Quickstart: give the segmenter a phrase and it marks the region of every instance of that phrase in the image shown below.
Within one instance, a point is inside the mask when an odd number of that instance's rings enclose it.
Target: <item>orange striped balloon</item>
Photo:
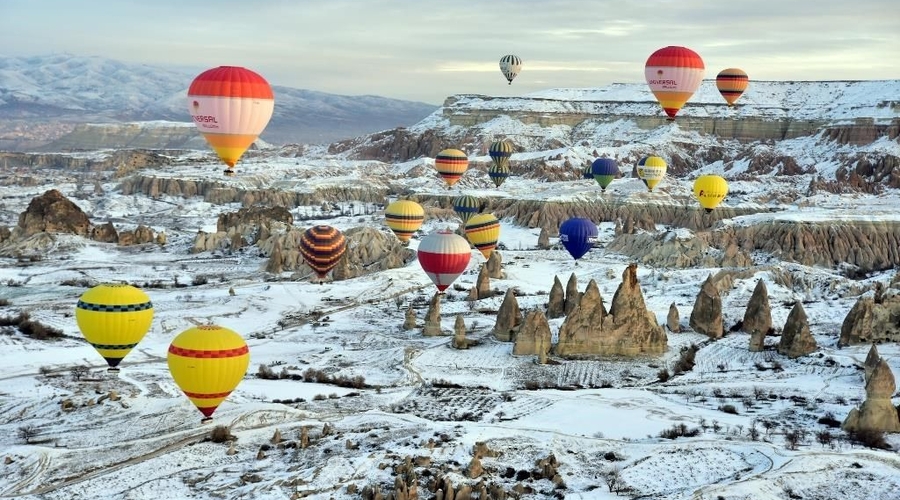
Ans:
[[[260,75],[246,68],[229,66],[221,66],[203,72],[193,80],[188,91],[188,108],[194,122],[200,132],[222,160],[229,168],[225,173],[233,173],[232,168],[263,131],[271,118],[274,108],[274,95],[268,82]]]
[[[463,151],[456,149],[444,149],[438,153],[435,159],[435,167],[437,171],[449,187],[458,182],[467,169],[468,165],[468,160],[467,156]]]
[[[697,89],[702,82],[705,71],[704,63],[697,53],[685,47],[673,46],[668,46],[655,51],[647,60],[645,66],[645,77],[651,90],[670,120],[674,120],[676,115]]]
[[[249,365],[249,349],[243,338],[237,333],[230,329],[214,325],[204,325],[190,328],[179,334],[171,343],[168,350],[167,361],[170,373],[175,382],[188,398],[204,416],[203,422],[210,421],[214,412],[239,384],[246,372]]]
[[[425,214],[423,207],[414,201],[408,200],[398,200],[386,206],[385,215],[385,221],[388,226],[403,244],[408,243],[413,234],[422,226],[424,220]]]
[[[346,239],[340,230],[328,225],[318,225],[307,229],[301,237],[300,244],[300,251],[306,262],[316,273],[319,279],[323,280],[330,270],[334,268],[346,250]]]
[[[749,84],[749,79],[747,73],[740,69],[736,68],[728,68],[718,73],[716,80],[716,84],[717,88],[730,107],[733,106],[747,88]]]

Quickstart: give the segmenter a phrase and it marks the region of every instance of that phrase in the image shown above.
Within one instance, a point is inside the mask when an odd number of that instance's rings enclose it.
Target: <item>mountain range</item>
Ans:
[[[160,120],[178,122],[190,122],[185,103],[186,91],[192,80],[202,69],[163,67],[129,63],[102,58],[59,54],[33,57],[0,57],[0,119],[7,123],[0,125],[0,148],[34,147],[61,136],[78,123],[112,123]],[[276,108],[272,119],[261,138],[270,143],[326,143],[417,122],[435,110],[435,105],[369,95],[349,96],[274,85]]]

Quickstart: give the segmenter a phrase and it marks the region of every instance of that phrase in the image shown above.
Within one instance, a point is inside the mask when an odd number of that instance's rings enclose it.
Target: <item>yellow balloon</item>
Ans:
[[[693,194],[700,204],[707,212],[711,212],[715,208],[722,202],[727,195],[728,191],[728,183],[723,177],[716,175],[702,175],[695,180],[693,187]]]
[[[650,156],[640,160],[637,166],[638,177],[644,182],[650,192],[658,185],[665,176],[667,165],[663,158],[656,156]]]
[[[495,248],[499,239],[500,229],[500,225],[498,220],[492,213],[473,215],[466,223],[465,228],[466,235],[468,239],[482,254],[487,259]]]
[[[174,339],[169,347],[167,358],[170,374],[177,385],[204,416],[203,422],[211,421],[213,413],[217,408],[239,384],[246,372],[249,365],[249,349],[242,336],[230,329],[214,325],[195,326],[182,332]]]
[[[128,353],[136,346],[150,329],[154,311],[150,298],[141,290],[128,284],[100,284],[83,293],[76,306],[75,314],[77,325],[85,338],[108,363],[110,371],[118,371],[117,366]]]
[[[401,242],[406,243],[410,240],[411,236],[422,226],[425,213],[423,208],[418,203],[408,200],[398,200],[388,205],[385,211],[385,219],[387,226],[391,229]]]

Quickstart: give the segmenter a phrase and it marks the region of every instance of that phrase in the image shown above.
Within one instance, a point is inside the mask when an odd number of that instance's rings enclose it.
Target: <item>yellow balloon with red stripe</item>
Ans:
[[[482,254],[486,259],[490,257],[491,252],[496,248],[498,242],[500,231],[500,225],[499,220],[492,214],[486,213],[473,216],[466,222],[465,229],[466,235],[468,239]]]
[[[187,98],[189,111],[197,128],[228,168],[225,174],[234,174],[232,168],[263,131],[271,118],[274,110],[274,94],[269,84],[262,76],[246,68],[230,66],[222,66],[204,71],[193,80],[189,88]]]
[[[84,337],[108,363],[110,371],[116,371],[120,362],[141,340],[150,329],[154,312],[153,306],[148,295],[138,288],[126,284],[108,283],[95,286],[83,293],[77,302],[75,314],[77,324]]]
[[[435,159],[435,167],[437,171],[449,187],[457,183],[468,168],[468,157],[463,151],[456,149],[444,149],[438,153]]]
[[[407,243],[411,237],[423,224],[425,213],[423,207],[417,203],[409,200],[399,200],[387,205],[385,212],[385,220],[387,225],[398,238],[402,242]]]
[[[211,420],[213,414],[220,405],[240,383],[249,366],[249,348],[241,335],[230,329],[215,325],[204,325],[190,328],[179,334],[169,346],[167,358],[170,374],[177,385],[204,416],[203,422]]]

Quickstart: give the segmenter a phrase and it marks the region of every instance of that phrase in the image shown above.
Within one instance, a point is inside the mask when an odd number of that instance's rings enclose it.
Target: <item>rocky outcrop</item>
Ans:
[[[581,294],[578,289],[577,277],[575,273],[572,273],[567,281],[565,299],[564,313],[567,315],[579,304],[581,298]]]
[[[795,358],[809,354],[813,352],[817,349],[817,344],[810,331],[808,319],[801,302],[797,301],[788,315],[777,350],[778,352],[791,358]]]
[[[531,355],[546,356],[551,351],[551,339],[552,335],[547,318],[542,311],[536,309],[528,312],[525,317],[523,324],[515,338],[515,342],[512,353],[515,355]]]
[[[868,383],[874,369],[877,366],[881,359],[875,344],[872,344],[870,349],[864,362],[864,378],[866,383]]]
[[[689,323],[692,329],[699,333],[704,334],[713,339],[721,338],[724,334],[722,311],[722,302],[718,289],[713,281],[712,275],[709,275],[702,285],[697,297],[689,319]]]
[[[704,239],[696,237],[692,232],[683,231],[669,231],[662,233],[641,233],[635,234],[623,233],[615,237],[606,249],[626,255],[641,264],[655,267],[682,268],[713,267],[746,267],[752,265],[752,259],[732,243],[723,251],[710,247]]]
[[[440,298],[442,294],[435,293],[430,302],[429,307],[426,312],[425,317],[424,324],[422,332],[423,336],[440,336],[444,334],[441,328]]]
[[[415,329],[417,325],[416,321],[417,321],[416,313],[411,304],[407,309],[405,313],[404,321],[402,325],[402,330],[410,330]]]
[[[490,255],[485,264],[485,266],[489,278],[494,279],[505,279],[505,274],[502,269],[502,255],[495,249]]]
[[[595,354],[601,354],[601,336],[603,321],[607,313],[598,287],[595,281],[591,280],[588,284],[578,304],[567,316],[560,328],[558,340],[555,349],[556,354],[562,357]]]
[[[338,273],[336,268],[333,276],[336,281],[348,279],[388,269],[393,269],[405,266],[415,258],[414,251],[404,246],[395,238],[373,227],[363,226],[349,229],[343,233],[347,239],[347,249],[342,261],[346,261],[345,267]]]
[[[293,224],[293,217],[289,210],[282,206],[267,207],[259,206],[254,206],[247,208],[242,208],[235,212],[221,213],[217,219],[217,232],[228,232],[230,229],[247,227],[259,229],[260,228],[268,228],[273,220],[288,226]]]
[[[101,226],[94,226],[91,230],[90,238],[95,241],[106,243],[117,243],[119,240],[119,235],[114,225],[109,221]]]
[[[878,304],[873,297],[865,296],[860,297],[843,321],[838,345],[843,346],[874,342],[900,342],[900,295],[889,295],[883,297]]]
[[[59,191],[55,189],[51,189],[39,196],[32,199],[25,211],[20,214],[17,225],[20,237],[28,237],[38,233],[60,233],[89,236],[91,227],[91,222],[85,213],[74,203],[67,198]]]
[[[484,299],[493,296],[493,292],[491,288],[487,265],[485,264],[480,267],[479,273],[477,278],[475,287],[477,299]]]
[[[498,311],[496,322],[493,331],[494,336],[498,340],[506,342],[513,340],[523,320],[515,294],[514,289],[510,288],[506,293]]]
[[[545,250],[550,248],[549,229],[542,227],[539,234],[537,244],[538,249]]]
[[[451,346],[456,349],[469,349],[469,342],[466,336],[466,327],[462,314],[457,314],[454,325],[454,336],[451,343]]]
[[[900,432],[900,420],[897,409],[891,404],[891,399],[896,389],[895,378],[887,362],[880,358],[871,373],[865,387],[866,393],[866,399],[860,407],[852,409],[842,425],[843,429],[849,432],[860,431],[891,432]]]
[[[680,317],[679,312],[675,303],[674,302],[670,304],[669,310],[667,314],[667,323],[666,325],[669,331],[675,333],[679,333],[681,330],[680,321]]]
[[[767,289],[764,281],[759,278],[749,301],[742,322],[742,330],[750,334],[761,333],[764,337],[772,327],[771,311]]]
[[[565,297],[563,288],[558,276],[554,276],[554,281],[549,294],[549,300],[547,308],[547,317],[552,319],[561,317],[565,315]]]

